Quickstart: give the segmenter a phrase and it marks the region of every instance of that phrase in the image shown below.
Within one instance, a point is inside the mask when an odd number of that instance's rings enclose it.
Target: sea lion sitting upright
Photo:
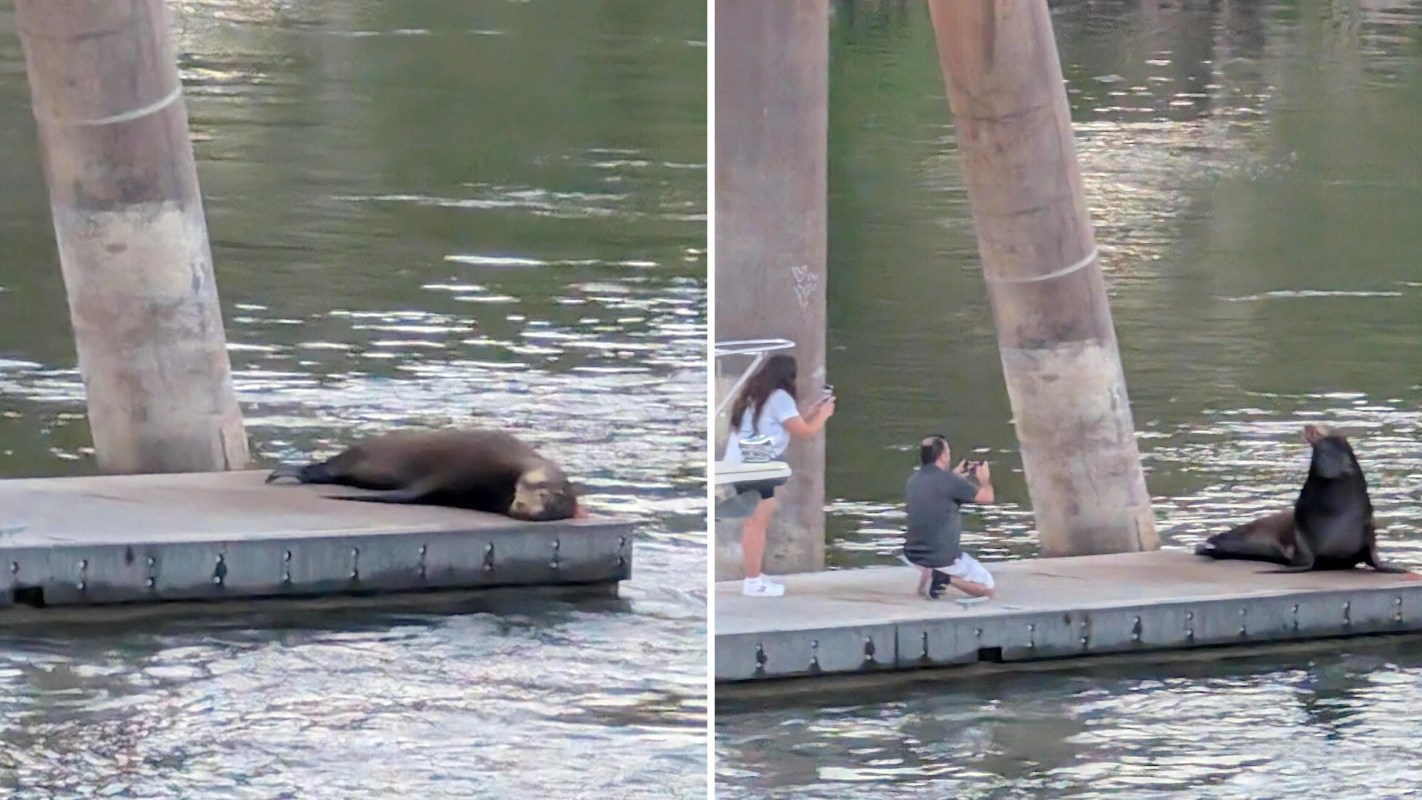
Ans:
[[[1308,476],[1292,509],[1271,514],[1216,535],[1197,547],[1196,554],[1219,559],[1259,560],[1282,564],[1285,568],[1273,572],[1350,569],[1361,563],[1385,573],[1409,573],[1407,569],[1379,560],[1373,511],[1363,471],[1346,437],[1331,432],[1325,425],[1308,424],[1304,428],[1304,440],[1313,448]]]
[[[320,463],[278,465],[267,477],[266,483],[289,477],[305,484],[333,484],[378,491],[382,494],[331,498],[367,502],[443,505],[500,514],[527,521],[547,521],[585,517],[574,488],[559,465],[537,453],[531,446],[511,434],[499,431],[477,430],[396,430],[357,442],[342,452]]]

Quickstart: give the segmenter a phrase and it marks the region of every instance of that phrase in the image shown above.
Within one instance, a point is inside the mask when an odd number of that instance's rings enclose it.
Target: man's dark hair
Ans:
[[[921,465],[928,465],[937,461],[949,447],[946,436],[942,434],[932,434],[922,440],[920,452]]]

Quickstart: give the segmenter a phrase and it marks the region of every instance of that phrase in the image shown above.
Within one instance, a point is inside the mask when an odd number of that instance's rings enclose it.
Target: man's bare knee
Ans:
[[[954,578],[954,585],[962,591],[972,596],[979,597],[992,597],[994,594],[994,590],[986,585],[959,578]]]

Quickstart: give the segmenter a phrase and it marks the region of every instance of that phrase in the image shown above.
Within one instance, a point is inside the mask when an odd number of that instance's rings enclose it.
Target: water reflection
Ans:
[[[331,454],[357,435],[397,425],[507,426],[551,452],[593,490],[590,508],[633,516],[641,525],[634,576],[615,605],[540,603],[274,626],[269,618],[113,632],[6,637],[0,648],[0,787],[16,798],[104,794],[162,797],[506,797],[608,793],[624,798],[705,796],[705,256],[706,6],[691,0],[542,0],[500,3],[184,0],[171,6],[238,394],[258,467],[311,452]],[[0,440],[0,475],[87,474],[93,467],[19,45],[10,7],[0,8],[0,184]]]
[[[1022,797],[1403,797],[1411,783],[1409,763],[1420,755],[1403,708],[1422,686],[1422,650],[1415,640],[1338,647],[1329,652],[1289,650],[1258,657],[1085,667],[1068,671],[975,676],[973,681],[923,682],[852,692],[822,692],[806,705],[779,703],[769,707],[748,699],[719,704],[717,739],[719,797],[919,797],[923,796]]]

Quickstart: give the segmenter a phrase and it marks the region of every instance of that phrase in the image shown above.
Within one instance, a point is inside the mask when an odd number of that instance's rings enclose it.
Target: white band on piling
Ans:
[[[1084,268],[1094,261],[1099,255],[1099,247],[1093,247],[1091,251],[1080,260],[1057,270],[1045,274],[1027,277],[1012,277],[992,275],[984,276],[989,280],[998,282],[1023,284],[1051,280],[1065,276]]]
[[[130,121],[138,119],[164,109],[182,96],[183,87],[180,83],[170,94],[150,104],[125,112],[105,117],[86,119],[79,119],[69,118],[47,113],[46,116],[59,123],[74,126],[94,127]]]

